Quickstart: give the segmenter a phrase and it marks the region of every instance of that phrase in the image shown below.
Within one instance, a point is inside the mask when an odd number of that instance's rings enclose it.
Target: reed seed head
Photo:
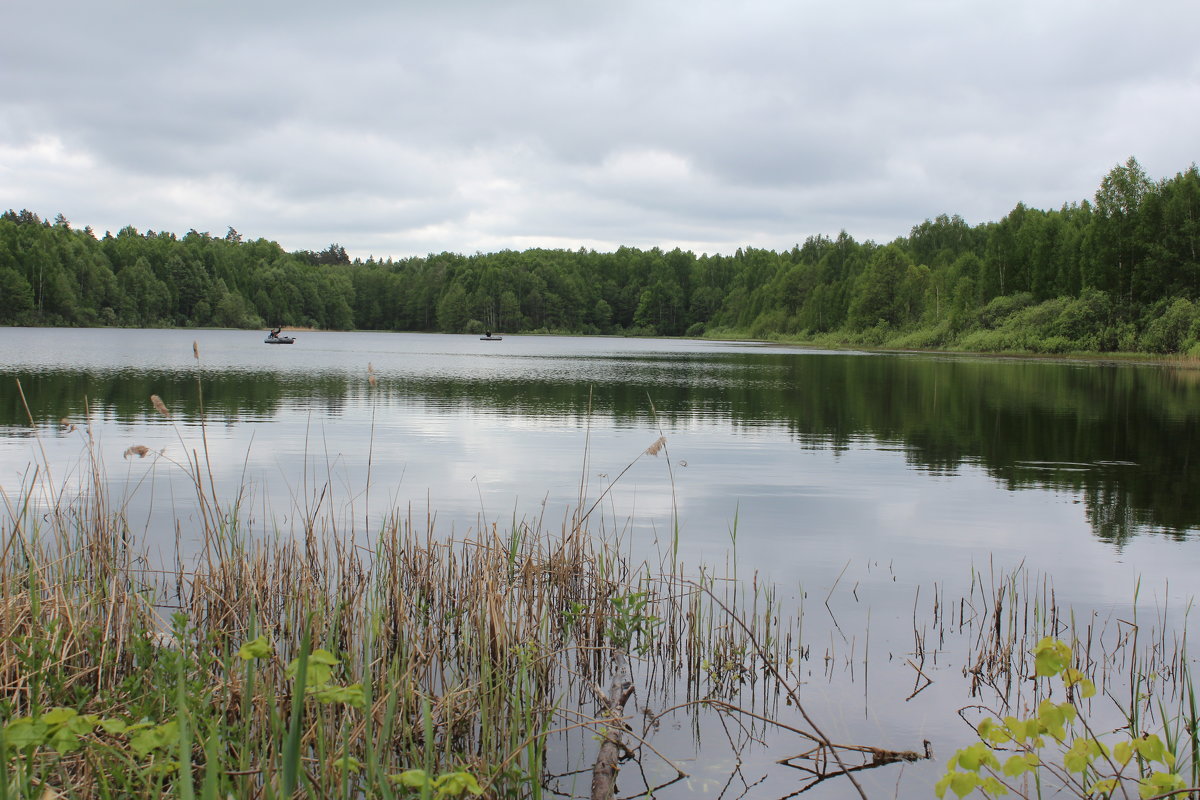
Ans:
[[[646,449],[645,453],[651,456],[655,456],[666,446],[667,440],[665,436],[660,436],[651,446]]]
[[[199,361],[200,355],[199,357],[198,342],[199,341],[195,340],[193,342],[193,354],[195,359]]]
[[[172,417],[170,412],[160,397],[156,394],[152,394],[150,398],[151,402],[156,410],[163,416],[168,418]]]
[[[144,445],[134,445],[127,448],[124,452],[123,457],[127,459],[132,455],[135,455],[142,459],[151,452],[149,448]]]

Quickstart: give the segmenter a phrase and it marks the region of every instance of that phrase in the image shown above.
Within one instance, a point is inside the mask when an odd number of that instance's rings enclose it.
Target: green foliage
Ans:
[[[613,612],[608,633],[614,647],[627,650],[636,646],[638,652],[644,652],[649,647],[651,634],[660,621],[655,617],[646,613],[648,601],[647,592],[641,591],[613,597],[611,601]]]
[[[258,637],[243,644],[239,649],[238,653],[240,658],[246,661],[267,658],[272,655],[273,650],[265,634]]]
[[[339,243],[319,252],[286,253],[274,242],[247,239],[232,229],[222,238],[192,230],[186,236],[127,228],[98,240],[90,230],[44,222],[31,211],[0,214],[0,324],[91,325],[211,325],[246,328],[266,324],[337,329],[594,333],[636,335],[724,335],[772,339],[806,337],[857,345],[1041,352],[1144,350],[1161,353],[1190,352],[1200,339],[1195,303],[1200,297],[1200,173],[1195,166],[1155,184],[1132,157],[1103,178],[1092,204],[1084,201],[1046,212],[1019,204],[1001,220],[971,227],[958,215],[926,220],[892,243],[857,242],[844,231],[835,239],[816,235],[786,253],[748,247],[730,256],[622,247],[611,253],[536,249],[464,256],[445,252],[400,260],[352,260]]]
[[[9,721],[3,730],[7,745],[20,749],[47,746],[62,754],[72,752],[82,747],[82,738],[99,728],[108,733],[119,733],[126,730],[126,724],[118,719],[104,719],[94,714],[79,714],[75,709],[56,707],[36,717],[20,717]]]
[[[1178,298],[1166,305],[1166,301],[1156,304],[1149,315],[1149,320],[1139,340],[1139,348],[1148,352],[1161,353],[1186,352],[1200,337],[1200,308],[1186,298]]]
[[[470,772],[463,770],[443,773],[431,777],[427,771],[422,769],[410,769],[401,773],[388,776],[391,780],[408,790],[424,794],[432,793],[436,798],[459,797],[465,794],[479,796],[484,793],[477,780]]]
[[[1118,738],[1111,746],[1095,736],[1072,702],[1057,703],[1045,698],[1030,717],[984,718],[975,729],[980,741],[956,752],[935,787],[937,798],[944,798],[948,791],[961,799],[977,791],[988,797],[1013,793],[1027,798],[1025,775],[1034,775],[1034,796],[1041,796],[1042,787],[1054,783],[1079,798],[1112,798],[1126,783],[1136,783],[1142,799],[1188,788],[1185,779],[1176,770],[1176,755],[1156,733],[1145,733]],[[1072,665],[1073,656],[1069,645],[1047,636],[1035,646],[1033,653],[1036,678],[1057,678],[1070,697],[1091,698],[1097,691],[1092,681]]]
[[[140,688],[163,696],[170,695],[169,684],[175,683],[177,702],[161,722],[147,717],[137,721],[78,712],[75,708],[57,706],[29,716],[12,718],[0,728],[0,781],[8,781],[10,773],[25,781],[36,763],[43,763],[36,753],[45,747],[63,756],[87,749],[85,759],[111,764],[111,780],[119,780],[130,787],[130,796],[160,795],[164,781],[175,783],[180,797],[193,797],[191,758],[193,737],[197,719],[206,725],[226,725],[219,718],[209,719],[202,698],[210,691],[190,676],[230,668],[234,662],[222,662],[212,651],[195,649],[188,644],[190,629],[186,615],[174,616],[171,640],[175,646],[154,648],[156,668],[141,674],[151,682]],[[303,652],[287,666],[284,674],[295,682],[299,696],[311,698],[321,705],[363,709],[368,701],[361,682],[343,686],[332,681],[340,661],[325,649]],[[217,766],[222,748],[220,740],[236,736],[236,725],[219,735],[214,727],[205,746],[207,764],[202,781],[205,797],[216,797],[223,776]],[[430,785],[440,798],[482,793],[472,774],[459,771],[440,776]],[[238,659],[252,668],[273,657],[274,649],[265,635],[245,642],[235,650]],[[346,754],[329,761],[334,768],[346,774],[362,772],[366,767],[359,758]],[[47,666],[36,648],[26,661],[40,673]],[[285,797],[288,784],[287,749],[283,752]],[[293,787],[299,775],[292,774]]]

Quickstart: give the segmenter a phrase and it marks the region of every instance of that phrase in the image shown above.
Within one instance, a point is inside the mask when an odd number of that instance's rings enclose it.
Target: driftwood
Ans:
[[[912,762],[931,759],[933,755],[930,742],[926,739],[923,743],[924,753],[909,751],[896,751],[868,746],[828,744],[819,744],[806,752],[777,761],[777,763],[799,770],[808,776],[801,788],[794,794],[802,794],[818,784],[830,779],[844,776],[849,777],[851,773],[899,762]],[[836,765],[829,762],[836,758]],[[836,757],[840,750],[842,757]],[[795,761],[809,763],[791,763]],[[859,763],[854,763],[856,756]]]
[[[601,701],[603,708],[601,719],[605,722],[604,736],[594,765],[591,786],[591,800],[612,800],[615,794],[616,778],[619,768],[617,761],[620,753],[624,748],[623,733],[627,727],[624,722],[624,707],[635,687],[631,681],[615,682],[607,696],[598,686],[593,686],[593,690]]]

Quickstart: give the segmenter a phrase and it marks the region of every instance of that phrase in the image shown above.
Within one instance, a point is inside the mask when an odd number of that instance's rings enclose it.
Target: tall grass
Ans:
[[[573,729],[602,729],[588,693],[635,653],[646,674],[696,688],[695,703],[732,696],[733,681],[753,672],[765,696],[772,673],[753,668],[758,659],[784,659],[779,632],[762,633],[769,612],[746,628],[732,625],[739,593],[718,580],[687,581],[678,574],[656,575],[583,530],[583,511],[557,532],[514,520],[512,530],[445,538],[401,508],[368,534],[340,529],[314,511],[293,535],[247,528],[238,503],[222,508],[201,457],[182,464],[195,489],[204,540],[195,557],[169,572],[152,568],[119,503],[109,501],[102,465],[94,453],[80,486],[48,485],[49,471],[36,468],[14,496],[5,494],[0,557],[0,713],[7,739],[0,743],[2,797],[109,797],[166,794],[181,797],[384,797],[479,789],[496,798],[540,795],[549,737]],[[74,715],[69,731],[54,721],[67,712]],[[751,647],[751,634],[770,646]]]

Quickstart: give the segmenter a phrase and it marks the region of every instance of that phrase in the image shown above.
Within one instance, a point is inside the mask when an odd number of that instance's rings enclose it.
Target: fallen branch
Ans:
[[[899,762],[909,763],[931,759],[933,755],[930,743],[926,739],[923,753],[912,751],[895,751],[870,746],[821,744],[803,753],[780,760],[776,763],[805,772],[810,778],[796,794],[804,793],[818,784],[830,779],[843,776],[848,777],[853,773]],[[846,766],[850,758],[838,757],[839,751],[849,756],[857,755],[861,763]],[[790,763],[795,760],[808,761],[811,765]],[[832,768],[829,762],[831,755],[836,762],[836,768]]]
[[[607,695],[597,686],[593,686],[593,690],[601,700],[604,709],[601,718],[606,722],[604,736],[594,765],[591,786],[591,800],[611,800],[615,795],[616,776],[619,769],[617,762],[619,753],[624,749],[623,734],[627,727],[624,721],[624,707],[635,687],[631,681],[626,680],[620,683],[615,683]]]
[[[848,768],[842,761],[839,751],[817,725],[808,713],[796,690],[780,673],[770,656],[765,652],[752,631],[742,619],[736,615],[706,586],[701,583],[694,583],[697,589],[703,592],[740,627],[754,648],[764,666],[775,678],[779,686],[783,688],[811,730],[809,735],[821,745],[831,748],[830,752],[837,764],[840,771],[850,782],[862,800],[868,800],[866,793],[852,774],[855,770]]]

